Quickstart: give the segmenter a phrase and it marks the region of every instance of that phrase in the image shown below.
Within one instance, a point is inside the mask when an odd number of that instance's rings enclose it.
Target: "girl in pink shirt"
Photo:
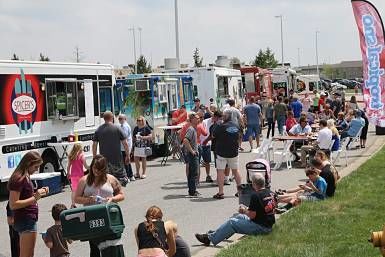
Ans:
[[[76,207],[74,199],[80,178],[84,176],[84,168],[88,169],[87,168],[87,165],[85,159],[82,147],[82,145],[78,143],[75,143],[70,153],[68,158],[67,175],[70,180],[72,192],[71,197],[72,203],[71,208],[72,208]]]

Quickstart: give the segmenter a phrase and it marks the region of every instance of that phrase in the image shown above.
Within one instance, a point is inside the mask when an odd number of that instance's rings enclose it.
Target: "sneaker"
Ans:
[[[239,192],[235,193],[235,197],[239,197],[239,193],[237,193]]]
[[[276,208],[275,211],[276,214],[282,214],[288,211],[286,208]]]
[[[134,181],[136,181],[135,177],[133,175],[129,180],[133,182]]]
[[[209,174],[206,178],[206,182],[209,183],[210,183],[214,182],[210,175]]]
[[[231,185],[230,179],[225,179],[224,181],[224,185]]]
[[[201,194],[197,191],[193,194],[189,194],[188,197],[189,198],[197,198],[201,196]]]
[[[196,239],[200,242],[204,244],[205,246],[209,246],[210,244],[210,239],[209,239],[207,234],[195,234]]]

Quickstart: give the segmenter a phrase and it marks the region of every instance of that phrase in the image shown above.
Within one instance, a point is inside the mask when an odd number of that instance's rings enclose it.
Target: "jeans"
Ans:
[[[191,153],[187,153],[186,156],[187,161],[188,165],[188,175],[187,179],[188,185],[188,192],[190,196],[195,194],[196,192],[196,182],[198,174],[199,164],[199,156],[197,155],[192,155]]]
[[[127,165],[125,162],[126,155],[125,151],[122,151],[123,161],[124,159],[124,165],[126,172],[128,178],[129,178],[133,177],[133,173],[132,168],[130,163]]]
[[[271,118],[267,119],[268,129],[267,134],[267,138],[269,138],[270,132],[271,130],[272,136],[273,137],[274,137],[275,123],[273,119],[272,118],[270,119]]]
[[[278,130],[280,135],[283,135],[283,126],[285,125],[286,117],[284,116],[278,116],[277,118],[277,122]]]
[[[97,242],[89,241],[90,249],[90,257],[100,257],[101,255],[101,253],[98,247],[98,243]]]
[[[215,245],[226,239],[230,237],[235,233],[250,235],[265,234],[269,233],[273,230],[271,228],[265,227],[255,223],[249,219],[251,218],[244,214],[239,214],[231,218],[223,224],[214,232],[208,234],[210,241]]]

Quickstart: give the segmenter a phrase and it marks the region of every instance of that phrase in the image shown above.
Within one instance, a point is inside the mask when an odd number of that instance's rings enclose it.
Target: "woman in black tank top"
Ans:
[[[172,222],[169,221],[163,222],[162,219],[163,214],[160,208],[156,206],[152,206],[147,210],[146,217],[146,221],[142,222],[138,226],[135,230],[135,235],[138,247],[138,257],[155,257],[174,256],[176,247],[175,244],[175,236],[172,227]]]

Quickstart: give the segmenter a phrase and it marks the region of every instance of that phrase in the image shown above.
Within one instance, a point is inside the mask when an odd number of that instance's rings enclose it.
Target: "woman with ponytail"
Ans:
[[[41,188],[34,192],[34,188],[30,178],[30,175],[37,171],[43,162],[41,157],[38,152],[32,151],[25,154],[11,176],[8,183],[9,197],[9,205],[14,215],[14,221],[13,226],[14,230],[18,232],[20,237],[20,257],[33,257],[36,240],[37,232],[38,208],[37,201],[48,193],[48,187]]]
[[[138,225],[138,226],[135,230],[135,235],[138,247],[138,257],[170,257],[174,256],[176,249],[175,241],[175,237],[173,229],[173,222],[169,221],[163,222],[162,218],[163,214],[160,208],[156,206],[152,206],[147,210],[146,217],[145,215],[146,220]]]

